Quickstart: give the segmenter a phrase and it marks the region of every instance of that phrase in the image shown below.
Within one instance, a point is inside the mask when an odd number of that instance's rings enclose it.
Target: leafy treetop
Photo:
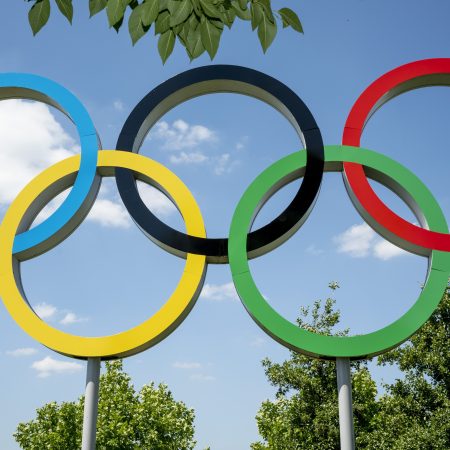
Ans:
[[[384,392],[380,393],[364,362],[352,362],[352,385],[356,448],[369,450],[448,450],[450,445],[450,292],[447,288],[439,306],[426,324],[403,345],[379,357],[378,364],[396,364],[403,373],[403,377],[392,384],[383,385]],[[335,362],[312,359],[291,351],[291,358],[281,363],[275,363],[266,358],[263,365],[268,380],[276,389],[276,399],[262,402],[256,418],[261,440],[250,445],[253,450],[339,450],[339,427]],[[334,309],[335,300],[329,297],[324,303],[316,301],[311,308],[301,309],[298,325],[320,334],[346,335],[348,331],[335,332],[335,327],[339,324],[340,312]],[[332,282],[329,286],[334,292],[339,285]]]
[[[143,386],[139,392],[135,391],[130,378],[123,370],[121,361],[106,362],[106,373],[102,374],[100,380],[97,432],[97,448],[112,450],[132,450],[141,449],[164,450],[191,450],[195,447],[194,432],[194,411],[181,402],[174,399],[167,385],[150,383]],[[35,419],[18,425],[14,437],[23,450],[40,450],[44,449],[69,450],[81,448],[84,396],[77,401],[58,404],[54,401],[39,408]]]
[[[256,30],[264,53],[268,49],[277,34],[278,22],[282,24],[283,28],[290,27],[303,34],[302,25],[296,13],[287,7],[274,11],[270,0],[89,0],[89,8],[91,17],[106,9],[109,26],[118,32],[124,22],[127,10],[131,10],[128,20],[128,27],[133,45],[148,32],[153,25],[155,35],[159,35],[158,50],[164,64],[172,52],[177,38],[186,51],[191,61],[206,51],[212,60],[217,52],[224,27],[231,28],[236,19],[250,21],[252,30]],[[51,5],[50,0],[25,0],[32,3],[29,13],[29,22],[34,34],[38,33],[47,22],[50,16]],[[54,0],[61,13],[72,23],[73,15],[73,7],[72,0]]]

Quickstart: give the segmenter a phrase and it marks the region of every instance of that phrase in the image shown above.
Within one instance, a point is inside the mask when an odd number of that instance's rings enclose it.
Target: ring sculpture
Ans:
[[[82,359],[98,357],[104,360],[133,355],[154,345],[171,333],[189,313],[202,289],[208,263],[229,263],[234,283],[244,306],[259,326],[276,340],[290,349],[314,357],[328,359],[343,357],[355,359],[376,356],[402,343],[420,328],[435,310],[446,287],[450,271],[450,236],[445,218],[437,202],[423,183],[405,167],[382,154],[360,147],[360,136],[371,115],[388,100],[411,89],[439,85],[450,85],[450,59],[429,59],[406,64],[382,76],[365,90],[352,108],[345,125],[342,145],[324,146],[320,131],[310,110],[296,94],[282,83],[263,73],[239,66],[215,65],[192,69],[164,82],[146,95],[131,112],[120,133],[116,150],[101,150],[98,137],[88,113],[77,99],[63,87],[45,78],[27,74],[0,74],[0,98],[23,98],[46,102],[66,114],[75,123],[81,143],[81,154],[57,163],[42,172],[23,189],[9,207],[0,226],[0,295],[6,308],[18,325],[32,337],[47,347],[64,355]],[[382,329],[358,336],[325,336],[313,333],[290,322],[275,311],[259,291],[251,275],[248,260],[269,252],[283,243],[297,231],[307,218],[317,198],[324,171],[341,171],[352,203],[367,223],[386,239],[407,251],[428,257],[429,263],[426,281],[417,300],[403,316]],[[102,176],[115,176],[121,198],[130,215],[145,235],[163,249],[187,260],[182,277],[172,295],[156,313],[137,326],[111,336],[85,337],[63,332],[42,321],[27,302],[21,282],[20,262],[37,256],[51,249],[67,237],[83,220],[95,202]],[[180,103],[201,95],[218,92],[240,93],[264,101],[282,113],[295,128],[306,149],[282,158],[263,171],[245,191],[234,212],[228,238],[215,239],[207,238],[201,212],[191,192],[177,176],[164,166],[138,153],[144,138],[160,117]],[[143,202],[137,189],[136,179],[160,189],[176,205],[186,223],[186,234],[173,229],[153,215]],[[267,200],[284,185],[299,178],[303,180],[292,201],[280,215],[258,230],[250,231],[254,219]],[[420,226],[407,222],[392,211],[378,198],[367,179],[378,181],[400,197],[413,212]],[[36,216],[52,198],[71,186],[71,191],[65,200],[53,214],[37,226],[30,228]]]

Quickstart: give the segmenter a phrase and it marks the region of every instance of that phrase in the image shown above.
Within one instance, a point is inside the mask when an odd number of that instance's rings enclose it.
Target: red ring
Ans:
[[[359,97],[352,108],[346,121],[342,141],[344,145],[359,146],[362,133],[367,122],[376,110],[392,98],[407,91],[420,87],[443,85],[450,85],[450,58],[438,58],[418,61],[403,65],[383,75],[370,85]],[[425,229],[410,223],[399,216],[384,204],[371,187],[361,164],[347,162],[342,165],[348,186],[367,214],[371,216],[373,220],[394,236],[393,240],[400,239],[404,246],[412,251],[422,254],[428,254],[431,249],[450,252],[450,235]]]

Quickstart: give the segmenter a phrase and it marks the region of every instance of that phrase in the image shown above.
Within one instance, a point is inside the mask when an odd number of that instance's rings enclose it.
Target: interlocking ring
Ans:
[[[272,337],[293,350],[319,358],[362,358],[377,355],[394,347],[408,338],[428,319],[438,304],[450,275],[450,240],[444,215],[431,193],[409,170],[385,156],[359,147],[359,140],[365,123],[376,108],[389,98],[412,88],[437,84],[450,84],[450,58],[414,62],[390,72],[371,85],[356,102],[347,120],[344,136],[344,145],[323,147],[321,135],[312,114],[299,97],[279,81],[257,71],[235,66],[211,66],[190,70],[167,81],[149,93],[130,114],[119,136],[117,151],[97,150],[97,139],[94,128],[85,110],[73,96],[53,82],[31,75],[0,75],[0,98],[22,97],[45,101],[64,111],[76,124],[82,144],[82,154],[63,160],[44,171],[28,184],[10,205],[0,226],[0,294],[9,313],[24,330],[39,342],[60,353],[78,358],[99,357],[106,359],[133,355],[157,343],[173,331],[190,312],[202,288],[208,263],[223,263],[229,261],[233,279],[242,302],[255,321]],[[343,171],[351,199],[364,219],[384,237],[402,248],[429,257],[429,265],[425,285],[414,305],[400,318],[382,329],[364,335],[343,337],[316,335],[286,320],[273,309],[259,292],[251,276],[248,259],[261,255],[279,246],[295,232],[306,219],[316,199],[324,171]],[[131,216],[146,235],[164,249],[186,259],[186,266],[178,286],[159,311],[139,325],[113,336],[95,337],[76,336],[56,329],[41,320],[29,306],[21,285],[19,262],[48,250],[63,239],[80,224],[95,200],[101,176],[116,176],[118,190]],[[260,174],[243,195],[233,216],[229,239],[207,239],[200,210],[189,190],[173,173],[159,163],[136,153],[150,128],[165,112],[187,99],[212,92],[236,92],[252,96],[271,104],[288,118],[306,144],[306,149],[284,157]],[[136,187],[136,178],[159,188],[176,204],[186,223],[186,234],[178,232],[157,219],[143,204]],[[303,181],[293,200],[281,215],[259,230],[250,232],[252,222],[259,209],[283,185],[302,177]],[[380,182],[402,198],[416,215],[421,227],[414,226],[395,215],[371,191],[366,176]],[[73,184],[69,197],[55,213],[39,226],[29,229],[38,212],[60,192]]]
[[[295,93],[276,79],[257,71],[243,67],[227,65],[219,65],[196,68],[178,75],[160,85],[144,97],[128,117],[118,139],[117,149],[137,152],[150,129],[163,114],[186,100],[209,93],[229,92],[243,94],[262,100],[280,111],[292,124],[302,140],[308,154],[305,177],[296,195],[289,205],[279,216],[263,227],[250,233],[248,241],[249,258],[259,256],[273,249],[275,245],[288,239],[301,225],[306,219],[313,206],[320,187],[323,171],[323,144],[321,134],[309,109]],[[228,259],[227,239],[200,238],[184,234],[170,227],[156,217],[146,206],[140,197],[134,178],[130,171],[118,169],[116,173],[117,184],[122,200],[131,216],[145,234],[163,248],[181,257],[191,253],[206,255],[208,262],[219,263],[226,263]]]
[[[370,85],[360,96],[352,108],[345,124],[343,139],[343,145],[359,146],[363,129],[374,112],[391,99],[413,89],[432,86],[450,86],[450,59],[445,58],[416,61],[399,67],[385,74]],[[421,255],[427,256],[432,249],[450,252],[450,238],[448,234],[422,228],[408,222],[389,209],[376,194],[368,182],[361,165],[344,162],[344,169],[345,177],[350,191],[356,198],[358,207],[363,204],[366,220],[369,214],[374,220],[374,229],[389,238],[394,244],[404,246],[411,251]]]
[[[0,99],[20,98],[41,101],[57,108],[72,120],[77,129],[80,140],[81,150],[81,158],[78,175],[69,194],[55,212],[45,220],[30,230],[18,234],[14,242],[14,253],[24,258],[30,258],[48,250],[70,234],[73,230],[71,223],[73,216],[86,210],[90,197],[94,197],[98,189],[100,181],[96,174],[98,139],[94,126],[87,111],[75,96],[62,86],[48,79],[31,74],[11,73],[9,74],[0,74]]]
[[[19,226],[29,228],[34,216],[27,214],[29,210],[39,211],[58,193],[70,186],[77,174],[80,164],[80,158],[75,156],[57,163],[41,173],[25,187],[8,208],[0,228],[0,240],[2,244],[0,256],[0,295],[11,316],[29,335],[44,345],[60,353],[80,358],[99,357],[105,359],[129,356],[144,350],[163,339],[175,329],[187,315],[194,304],[200,292],[206,271],[205,256],[189,254],[183,274],[176,289],[164,305],[151,317],[136,327],[114,335],[102,337],[82,337],[64,332],[53,327],[40,319],[30,307],[22,289],[19,268],[12,257],[13,240]],[[114,151],[99,151],[97,168],[102,176],[113,176],[112,168],[123,167],[133,171],[139,179],[164,190],[175,203],[186,222],[186,228],[191,235],[203,237],[205,233],[202,217],[198,206],[189,190],[171,171],[155,161],[133,153]],[[76,227],[84,218],[78,214]]]
[[[276,162],[257,177],[244,194],[235,211],[230,229],[229,242],[230,267],[237,291],[245,307],[258,325],[274,338],[291,349],[311,356],[325,358],[347,357],[354,358],[363,358],[377,355],[394,347],[404,341],[422,326],[436,308],[446,287],[450,271],[450,253],[435,250],[431,252],[426,282],[420,295],[412,307],[399,319],[387,326],[373,333],[348,337],[324,336],[303,329],[285,319],[274,310],[264,298],[254,283],[249,267],[245,250],[247,233],[256,214],[268,199],[283,186],[297,178],[303,176],[305,164],[305,153],[296,153],[288,156]],[[342,170],[342,163],[350,162],[363,165],[370,177],[386,186],[403,199],[413,211],[421,211],[417,218],[423,226],[428,225],[431,229],[444,233],[448,232],[446,221],[438,204],[426,187],[408,170],[384,155],[360,148],[337,146],[325,146],[325,170],[330,171]],[[373,226],[373,220],[369,220],[369,225]]]

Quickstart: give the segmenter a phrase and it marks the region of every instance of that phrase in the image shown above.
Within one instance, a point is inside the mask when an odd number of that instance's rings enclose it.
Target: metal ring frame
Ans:
[[[293,180],[303,176],[305,164],[304,154],[292,154],[276,162],[257,177],[244,194],[237,207],[231,224],[229,243],[230,266],[237,291],[245,307],[256,322],[275,339],[291,349],[315,357],[327,358],[348,357],[357,359],[375,356],[392,348],[404,341],[422,326],[435,309],[446,287],[450,271],[450,253],[433,250],[429,258],[429,266],[425,284],[419,297],[412,307],[400,318],[391,324],[373,333],[348,337],[325,336],[310,332],[286,320],[271,307],[257,288],[252,278],[245,250],[245,244],[247,233],[257,213],[267,200],[282,187]],[[428,224],[431,229],[445,233],[448,229],[444,216],[437,202],[425,186],[408,170],[384,155],[360,148],[340,146],[325,146],[325,171],[342,171],[344,162],[352,162],[364,165],[367,175],[390,189],[404,200],[413,211],[422,211],[417,217],[422,225]],[[369,220],[369,225],[373,226],[373,220]]]
[[[399,67],[385,74],[370,85],[359,97],[352,108],[346,121],[342,141],[344,145],[359,146],[363,130],[372,115],[383,105],[393,98],[411,90],[431,86],[450,86],[450,58],[438,58],[413,62]],[[345,162],[344,167],[345,179],[351,193],[365,208],[367,216],[374,217],[374,229],[384,235],[388,235],[395,244],[405,246],[411,251],[420,255],[427,256],[432,249],[450,251],[450,235],[425,229],[408,222],[389,209],[376,194],[368,182],[361,165]]]
[[[62,86],[46,78],[30,74],[10,73],[0,75],[0,99],[20,98],[40,101],[55,107],[67,116],[75,125],[79,135],[81,147],[81,160],[78,174],[70,194],[53,214],[34,228],[25,232],[20,229],[14,243],[14,253],[24,259],[31,258],[50,249],[70,234],[73,230],[72,222],[74,215],[85,213],[96,196],[101,181],[96,175],[97,152],[99,147],[99,141],[92,120],[83,105],[75,96]]]
[[[308,154],[306,172],[303,182],[290,204],[279,216],[263,227],[250,233],[248,243],[249,258],[257,257],[272,250],[276,244],[283,242],[293,234],[306,219],[315,201],[320,187],[323,171],[323,144],[321,134],[309,109],[295,93],[276,79],[257,71],[243,67],[227,65],[215,65],[193,69],[178,75],[161,84],[143,98],[128,117],[118,138],[117,149],[138,152],[146,135],[161,116],[186,100],[206,94],[226,92],[242,94],[256,98],[269,104],[282,113],[294,127],[302,140]],[[202,254],[207,256],[207,262],[224,263],[228,261],[227,239],[203,239],[187,235],[170,227],[156,217],[146,206],[140,197],[136,184],[131,172],[119,168],[116,172],[117,186],[123,202],[136,223],[149,238],[168,251],[183,257],[188,253]]]
[[[372,84],[358,99],[347,120],[343,140],[346,145],[326,147],[325,155],[320,132],[312,115],[300,98],[282,83],[260,72],[238,66],[211,66],[190,70],[167,81],[149,93],[130,114],[119,136],[117,151],[97,151],[98,139],[88,114],[79,102],[65,89],[49,80],[26,74],[0,74],[0,98],[27,98],[49,103],[64,112],[76,125],[81,141],[81,155],[69,158],[48,168],[29,183],[8,208],[0,228],[0,294],[8,311],[20,326],[35,339],[57,352],[78,358],[98,357],[108,359],[133,355],[161,341],[180,324],[195,303],[203,284],[207,263],[223,263],[229,260],[234,282],[243,303],[256,322],[274,338],[291,349],[319,358],[351,357],[360,358],[379,354],[403,342],[425,322],[435,309],[446,286],[450,270],[450,239],[445,219],[436,201],[423,184],[404,167],[381,155],[358,147],[361,133],[370,115],[387,100],[410,89],[431,85],[450,84],[450,59],[436,59],[415,62],[395,69]],[[430,262],[425,286],[418,299],[406,314],[383,329],[365,335],[348,337],[321,336],[303,330],[280,316],[261,295],[251,277],[247,260],[274,249],[291,236],[306,219],[316,199],[324,170],[342,170],[351,199],[364,219],[384,237],[402,248],[428,257]],[[138,326],[112,336],[94,337],[75,336],[56,329],[42,321],[29,306],[21,285],[19,262],[51,249],[79,225],[95,200],[101,177],[115,175],[120,194],[130,214],[144,233],[164,249],[186,259],[186,268],[176,289],[161,309]],[[283,158],[264,171],[250,186],[239,203],[232,221],[229,239],[207,239],[200,211],[191,193],[174,174],[155,161],[136,154],[152,125],[165,113],[178,104],[191,98],[213,92],[234,92],[252,96],[268,103],[283,113],[294,126],[306,145],[306,149]],[[157,219],[143,204],[136,187],[136,179],[141,179],[163,191],[178,207],[186,223],[186,234],[178,232]],[[249,233],[254,218],[262,204],[285,183],[303,177],[303,181],[293,200],[281,215],[260,229]],[[409,224],[389,210],[371,190],[365,176],[379,181],[401,197],[415,213],[422,227]],[[72,189],[66,200],[54,214],[40,225],[30,229],[33,220],[48,201],[71,184]]]

